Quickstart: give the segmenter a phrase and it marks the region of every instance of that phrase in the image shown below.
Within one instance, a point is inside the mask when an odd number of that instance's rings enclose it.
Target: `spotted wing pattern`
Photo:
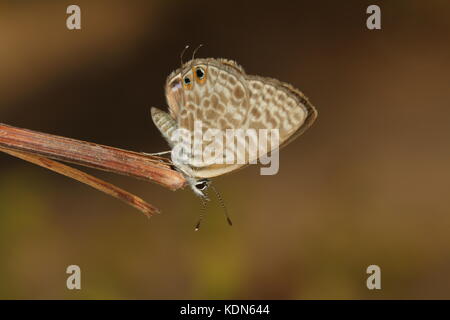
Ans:
[[[288,84],[273,79],[247,75],[242,68],[232,61],[223,59],[196,59],[187,63],[181,68],[170,75],[166,85],[166,94],[170,112],[179,127],[192,133],[196,132],[195,121],[201,121],[203,135],[209,129],[216,129],[224,133],[228,129],[278,129],[280,145],[270,145],[269,150],[285,145],[306,130],[313,122],[317,114],[314,108],[303,94]],[[209,178],[233,171],[256,159],[249,151],[250,141],[256,137],[250,135],[244,148],[246,163],[225,164],[217,164],[217,154],[198,159],[193,156],[191,161],[181,169],[189,175],[199,178]],[[234,159],[238,157],[238,149],[228,146],[224,138],[223,143],[225,151],[222,157],[226,158],[227,152],[233,153]],[[199,79],[197,72],[199,68],[204,74],[203,79]]]

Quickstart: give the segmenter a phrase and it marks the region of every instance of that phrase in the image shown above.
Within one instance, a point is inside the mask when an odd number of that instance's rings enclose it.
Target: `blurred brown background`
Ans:
[[[163,87],[167,75],[179,66],[179,55],[184,46],[204,44],[197,57],[224,57],[239,61],[248,73],[274,77],[299,87],[319,110],[319,119],[306,134],[281,151],[280,174],[260,177],[257,165],[214,180],[221,191],[236,225],[229,229],[217,201],[210,203],[205,223],[199,232],[192,231],[199,214],[200,202],[189,189],[173,193],[156,185],[93,170],[85,170],[137,194],[163,210],[163,214],[149,220],[133,208],[79,183],[5,154],[0,154],[0,298],[103,298],[148,299],[247,298],[299,299],[322,298],[450,298],[450,153],[449,148],[450,130],[450,3],[446,1],[226,1],[0,1],[0,121],[12,125],[138,151],[155,152],[168,148],[148,115],[151,106],[165,107]],[[77,263],[82,269],[82,291],[66,290],[66,266]],[[369,31],[366,27],[366,7],[378,3],[382,11],[382,31]],[[82,31],[66,30],[66,7],[78,3],[82,12]],[[369,291],[366,287],[366,268],[375,263],[382,269],[382,290]]]

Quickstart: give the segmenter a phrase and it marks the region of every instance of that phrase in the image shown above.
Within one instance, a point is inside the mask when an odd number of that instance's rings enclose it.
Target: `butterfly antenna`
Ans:
[[[183,57],[185,52],[189,47],[189,45],[186,45],[184,49],[182,51],[180,55],[180,57],[181,67],[182,67],[184,63],[183,61]]]
[[[229,225],[231,226],[233,225],[231,220],[228,214],[228,211],[222,198],[220,194],[216,188],[211,183],[210,187],[212,188],[218,199],[220,204],[224,211],[225,216]]]
[[[193,52],[192,56],[192,60],[194,60],[196,52],[204,45],[202,44],[200,44]]]
[[[201,207],[199,220],[198,221],[195,227],[195,231],[198,231],[200,227],[201,223],[203,220],[204,215],[206,208],[206,201],[204,197],[200,197],[202,205]]]

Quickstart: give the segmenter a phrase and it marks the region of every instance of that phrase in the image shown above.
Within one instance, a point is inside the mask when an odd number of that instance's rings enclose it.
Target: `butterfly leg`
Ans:
[[[158,156],[168,154],[172,153],[171,152],[171,150],[166,151],[154,153],[147,153],[143,152],[143,154],[151,156]]]

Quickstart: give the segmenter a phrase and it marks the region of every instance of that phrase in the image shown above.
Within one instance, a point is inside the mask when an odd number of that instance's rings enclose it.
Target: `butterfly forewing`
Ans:
[[[271,78],[265,78],[257,76],[247,76],[248,83],[248,87],[250,91],[250,106],[249,113],[246,120],[245,127],[259,129],[277,129],[279,133],[280,147],[284,146],[306,130],[310,126],[317,116],[317,112],[305,96],[299,91],[290,85]]]
[[[210,129],[216,129],[224,132],[228,129],[253,130],[266,129],[276,129],[279,136],[279,145],[270,145],[267,151],[283,146],[300,134],[312,123],[316,116],[316,111],[303,94],[288,84],[272,79],[246,75],[242,68],[232,61],[223,59],[195,59],[187,63],[181,68],[170,75],[166,85],[166,95],[170,113],[179,127],[194,133],[195,121],[201,121],[203,134]],[[248,135],[243,150],[233,145],[229,146],[225,138],[221,141],[225,149],[223,154],[204,155],[200,158],[192,157],[187,165],[183,166],[183,171],[196,178],[208,178],[228,173],[248,164],[261,154],[256,155],[250,149],[251,141],[256,136]],[[234,159],[243,157],[247,160],[243,163],[223,164],[217,162],[217,156],[223,157],[224,163],[231,152]],[[201,149],[211,146],[211,142],[204,142]]]

